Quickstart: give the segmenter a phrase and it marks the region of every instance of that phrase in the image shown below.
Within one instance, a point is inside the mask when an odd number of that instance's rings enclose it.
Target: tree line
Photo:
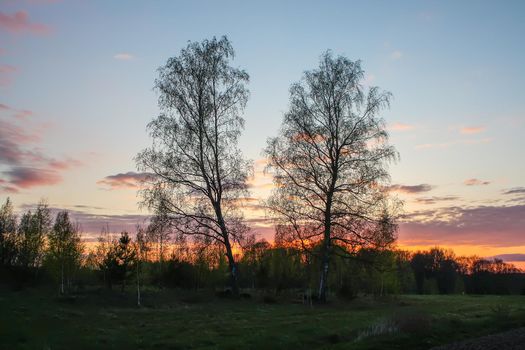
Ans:
[[[84,248],[81,238],[79,225],[71,221],[68,211],[59,211],[53,221],[50,209],[45,201],[41,201],[33,211],[29,210],[22,214],[18,220],[12,203],[8,197],[5,202],[0,208],[0,270],[3,280],[13,282],[16,286],[20,287],[29,282],[33,283],[37,282],[42,278],[41,273],[45,271],[55,277],[58,282],[60,293],[64,294],[69,292],[72,288],[75,280],[75,275],[81,265]]]
[[[103,227],[96,243],[89,248],[82,244],[79,225],[72,222],[66,210],[58,212],[53,220],[48,206],[43,201],[32,211],[28,211],[17,217],[8,198],[0,208],[0,270],[2,282],[18,287],[53,284],[61,294],[74,293],[88,286],[101,286],[112,289],[136,291],[138,305],[142,303],[141,291],[145,286],[158,288],[209,289],[224,295],[224,288],[231,283],[228,260],[221,245],[208,238],[200,240],[184,240],[177,236],[176,232],[154,220],[144,226],[138,225],[134,233],[123,232],[119,234],[111,233],[108,227]],[[363,294],[378,296],[415,293],[424,294],[525,294],[525,274],[514,266],[497,259],[456,256],[452,251],[434,247],[426,251],[410,252],[389,248],[382,249],[364,248],[351,255],[336,254],[331,261],[332,272],[325,282],[330,294],[347,300]],[[308,252],[299,246],[277,241],[272,244],[264,240],[252,241],[247,243],[242,251],[233,254],[237,262],[239,287],[251,293],[257,291],[267,296],[291,295],[303,302],[318,301],[317,285],[322,272],[323,256],[316,253],[322,249],[321,243]]]

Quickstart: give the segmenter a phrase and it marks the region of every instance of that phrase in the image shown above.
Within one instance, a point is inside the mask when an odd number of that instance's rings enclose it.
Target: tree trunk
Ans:
[[[61,268],[61,294],[64,294],[64,265],[62,261]]]
[[[332,202],[333,190],[327,194],[327,199],[326,206],[324,216],[324,233],[322,249],[322,257],[320,277],[319,291],[318,295],[319,301],[323,303],[327,301],[327,294],[328,276],[330,259],[331,249],[331,210]],[[332,184],[332,190],[335,184],[335,179]]]
[[[239,295],[238,278],[238,273],[237,266],[235,262],[230,241],[229,236],[228,230],[226,226],[220,205],[220,203],[214,203],[214,207],[218,223],[224,240],[224,244],[226,249],[226,255],[228,259],[229,268],[230,272],[230,285],[232,289],[232,293],[235,297]]]
[[[232,293],[234,296],[238,296],[239,294],[238,279],[238,273],[236,264],[234,258],[229,239],[226,239],[226,245],[227,255],[230,273],[230,285],[232,289]]]
[[[329,248],[327,245],[324,249],[324,250],[321,267],[320,280],[318,297],[320,302],[324,302],[323,303],[327,301],[327,286],[328,282],[329,262],[330,258],[329,253]]]
[[[158,234],[160,234],[159,241],[159,287],[163,288],[163,236],[162,238],[163,233],[162,231]]]
[[[140,281],[139,276],[140,278],[139,271],[139,264],[137,261],[137,267],[136,271],[137,275],[137,306],[139,307],[141,306],[141,302],[140,285]]]

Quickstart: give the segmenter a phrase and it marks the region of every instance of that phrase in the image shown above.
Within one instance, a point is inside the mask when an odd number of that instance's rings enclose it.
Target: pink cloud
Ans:
[[[12,76],[16,71],[17,73],[17,69],[15,66],[4,64],[0,64],[0,86],[9,86],[12,82]]]
[[[397,131],[404,131],[413,130],[415,127],[412,125],[398,122],[393,124],[389,127],[390,130]]]
[[[147,180],[151,173],[138,173],[129,171],[130,172],[107,176],[103,179],[98,181],[97,184],[104,185],[108,186],[111,189],[134,189],[139,188],[141,182]]]
[[[399,244],[416,246],[427,245],[431,246],[440,245],[480,245],[498,247],[505,247],[525,245],[524,229],[525,225],[525,205],[516,205],[512,206],[483,206],[468,208],[453,206],[430,210],[414,212],[403,217],[400,224]]]
[[[14,115],[16,118],[23,119],[27,118],[33,115],[33,112],[29,110],[19,110],[21,111],[17,111]]]
[[[14,194],[19,192],[20,191],[16,188],[8,185],[0,185],[0,193],[5,194]]]
[[[60,182],[62,179],[56,172],[45,169],[34,168],[30,167],[16,167],[4,172],[3,172],[9,179],[11,184],[15,185],[21,188],[29,188],[38,186],[53,185]]]
[[[81,166],[83,163],[80,161],[75,159],[69,158],[62,160],[51,160],[48,164],[52,169],[57,170],[65,170],[76,167]]]
[[[27,129],[6,120],[0,120],[0,148],[3,143],[5,144],[16,145],[26,143],[34,143],[40,140],[40,135],[34,132],[31,132]]]
[[[48,26],[43,24],[30,22],[29,17],[26,11],[19,11],[11,15],[0,12],[0,28],[12,33],[19,34],[24,33],[28,33],[40,35],[45,35],[51,33],[51,28]]]
[[[4,104],[0,104],[0,111],[12,113],[15,118],[11,119],[4,118],[0,119],[0,167],[5,170],[0,173],[3,179],[3,183],[0,183],[2,192],[13,193],[19,192],[17,189],[53,185],[63,180],[59,172],[81,165],[81,162],[70,157],[65,157],[58,159],[46,155],[39,145],[43,130],[40,126],[36,126],[32,124],[31,120],[21,120],[20,114],[25,118],[33,113],[27,110],[16,110]]]
[[[460,133],[463,134],[475,134],[483,132],[486,128],[482,126],[472,126],[470,127],[463,127],[460,129]]]
[[[464,181],[464,183],[466,186],[470,186],[487,185],[491,183],[488,181],[484,181],[476,178],[472,178]]]
[[[28,118],[34,114],[33,111],[25,109],[20,110],[14,109],[9,106],[5,104],[0,103],[0,114],[2,111],[7,112],[11,112],[13,117],[24,120]]]
[[[118,60],[130,60],[134,59],[134,56],[132,54],[128,53],[117,53],[119,54],[115,54],[113,57]]]
[[[0,73],[11,73],[17,71],[17,68],[11,65],[3,64],[5,65],[0,65]]]

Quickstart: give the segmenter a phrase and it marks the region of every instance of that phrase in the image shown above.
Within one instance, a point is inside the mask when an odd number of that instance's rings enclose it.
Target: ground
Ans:
[[[54,290],[42,289],[28,289],[21,291],[0,291],[0,349],[134,349],[188,349],[192,348],[213,349],[297,349],[321,348],[350,349],[426,349],[464,339],[477,337],[525,326],[525,296],[401,296],[377,298],[362,296],[350,301],[332,299],[329,304],[308,306],[297,303],[297,295],[265,296],[257,294],[242,300],[233,300],[217,297],[206,291],[150,290],[144,292],[144,307],[135,307],[135,297],[131,290],[124,294],[92,288],[69,298],[59,298]]]

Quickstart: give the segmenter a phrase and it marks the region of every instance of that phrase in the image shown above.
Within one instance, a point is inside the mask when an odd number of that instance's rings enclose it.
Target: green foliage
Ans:
[[[5,203],[0,208],[0,265],[3,267],[14,265],[16,260],[17,250],[17,229],[16,216],[14,213],[13,205],[9,198],[7,198]]]
[[[50,271],[52,272],[56,279],[60,281],[60,291],[62,294],[71,292],[74,276],[81,264],[81,259],[83,248],[78,227],[71,222],[67,211],[62,211],[57,214],[52,230],[49,235],[45,264]]]
[[[18,225],[18,264],[27,269],[36,269],[41,265],[44,255],[45,239],[49,234],[51,229],[52,221],[50,210],[45,202],[40,202],[37,207],[34,213],[29,211],[23,214]]]

